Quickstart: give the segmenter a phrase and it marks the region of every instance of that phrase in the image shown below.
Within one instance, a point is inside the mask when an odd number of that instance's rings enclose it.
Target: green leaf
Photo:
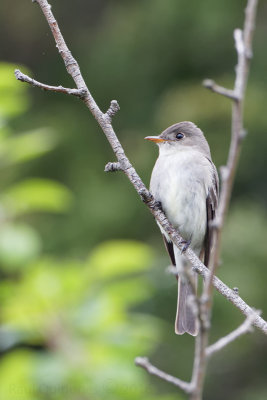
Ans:
[[[146,270],[150,267],[153,259],[153,255],[150,247],[141,242],[126,240],[115,240],[106,242],[97,247],[92,253],[89,259],[89,267],[94,269],[94,272],[98,278],[108,278],[115,277],[119,275],[126,275]]]
[[[0,145],[0,149],[1,165],[3,166],[15,164],[23,162],[39,157],[44,154],[51,150],[55,147],[57,140],[53,131],[47,128],[42,128],[21,134],[10,136],[1,140]]]
[[[103,346],[108,347],[111,354],[113,354],[114,358],[121,359],[132,359],[139,353],[147,353],[153,350],[156,344],[158,344],[164,327],[161,320],[153,317],[147,314],[134,313],[127,316],[124,321],[120,321],[113,325],[109,325],[106,329],[100,328],[96,335],[93,336],[94,340],[94,349],[91,350],[92,357],[95,356],[94,364],[96,365],[97,361],[101,362],[101,356],[103,363],[108,350],[103,349]],[[92,340],[92,333],[90,337]]]
[[[71,262],[58,262],[55,260],[46,258],[33,263],[24,273],[23,279],[16,285],[16,296],[4,300],[2,311],[3,322],[16,329],[23,329],[33,335],[37,334],[38,338],[44,330],[54,323],[57,324],[57,315],[64,310],[68,313],[81,299],[84,295],[84,291],[87,287],[87,282],[81,276],[82,271],[79,263]]]
[[[41,240],[38,234],[34,229],[27,225],[23,224],[4,224],[0,231],[0,261],[3,268],[8,269],[16,269],[33,260],[40,253],[41,249]]]
[[[21,114],[27,110],[29,106],[29,98],[27,94],[27,86],[23,83],[17,81],[14,75],[14,72],[17,67],[17,65],[1,62],[0,65],[0,94],[1,92],[0,101],[0,118],[13,117],[17,115]],[[25,72],[28,73],[28,71]]]
[[[108,283],[103,290],[112,298],[115,303],[122,304],[125,308],[136,305],[147,299],[152,295],[152,291],[154,287],[148,284],[147,280],[143,279],[139,277],[131,277],[130,279],[126,279],[117,281],[113,281],[112,284]]]
[[[146,378],[142,371],[136,368],[133,363],[128,362],[131,360],[119,360],[112,354],[110,358],[108,353],[107,355],[101,364],[97,365],[90,371],[94,384],[94,391],[99,399],[105,399],[108,392],[108,398],[112,400],[118,399],[133,400],[146,398]]]
[[[9,354],[2,359],[0,369],[0,399],[17,400],[17,399],[24,400],[30,400],[35,398],[33,394],[34,388],[34,384],[31,379],[31,375],[32,365],[34,357],[30,352],[22,351],[16,351],[16,352]]]
[[[25,180],[8,188],[3,194],[1,200],[2,205],[9,213],[17,215],[23,214],[35,211],[58,212],[66,212],[70,207],[72,203],[72,193],[63,185],[61,183],[46,179],[41,179],[35,178]]]

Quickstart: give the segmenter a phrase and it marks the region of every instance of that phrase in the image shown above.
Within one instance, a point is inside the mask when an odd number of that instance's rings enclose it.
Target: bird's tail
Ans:
[[[194,287],[191,286],[188,281],[185,281],[182,276],[178,280],[178,293],[177,308],[175,324],[175,333],[180,335],[185,333],[185,332],[190,334],[196,336],[198,332],[198,325],[197,318],[194,312],[193,307],[193,302],[189,301],[192,300],[191,295],[196,294],[197,284],[197,275],[193,277]]]
[[[191,273],[192,269],[191,265],[184,256],[178,248],[174,245],[174,250],[176,266],[178,274],[178,291],[177,308],[175,324],[175,333],[180,335],[186,333],[196,336],[198,332],[198,320],[197,316],[194,312],[193,296],[191,295],[196,295],[197,291],[197,287],[198,277],[196,273]],[[185,270],[192,274],[191,279],[191,285],[188,281],[185,275]]]

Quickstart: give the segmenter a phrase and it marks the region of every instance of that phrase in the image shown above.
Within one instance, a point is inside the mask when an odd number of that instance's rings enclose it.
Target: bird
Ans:
[[[199,329],[197,317],[193,307],[192,294],[196,295],[197,289],[197,273],[193,272],[189,263],[183,254],[189,246],[202,261],[208,267],[212,246],[212,229],[211,222],[215,217],[218,204],[218,190],[219,182],[216,168],[212,161],[209,145],[203,133],[199,127],[190,121],[183,121],[170,126],[158,136],[148,136],[144,139],[157,143],[159,150],[159,154],[152,172],[150,183],[150,191],[169,221],[178,231],[184,240],[182,251],[176,247],[164,229],[158,224],[162,233],[165,246],[170,257],[172,264],[177,269],[178,290],[177,307],[175,323],[175,333],[180,335],[186,333],[196,337]]]

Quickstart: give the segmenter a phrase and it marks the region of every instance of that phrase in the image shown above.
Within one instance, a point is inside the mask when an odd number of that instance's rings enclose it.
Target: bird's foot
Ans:
[[[191,239],[187,240],[189,241],[183,240],[179,243],[184,246],[182,247],[181,251],[181,255],[182,254],[187,250],[191,243]]]
[[[163,211],[162,207],[162,203],[159,201],[155,201],[155,207],[162,211]]]

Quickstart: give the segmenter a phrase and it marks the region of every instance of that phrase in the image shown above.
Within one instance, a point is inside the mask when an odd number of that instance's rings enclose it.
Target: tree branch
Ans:
[[[235,175],[241,149],[242,139],[244,138],[243,117],[243,108],[249,68],[250,60],[252,56],[252,41],[258,0],[248,0],[245,15],[244,27],[243,32],[238,28],[234,32],[235,45],[237,52],[236,78],[233,92],[236,96],[233,98],[232,119],[232,126],[231,141],[227,163],[221,170],[221,186],[220,199],[216,219],[214,225],[214,251],[211,263],[211,269],[214,273],[217,267],[220,255],[221,243],[221,235],[226,213],[228,209],[230,199]],[[211,289],[211,282],[210,280],[207,291],[210,293]]]
[[[239,296],[238,290],[235,286],[233,289],[229,287],[224,283],[217,277],[213,276],[212,282],[213,286],[217,291],[237,308],[241,311],[241,313],[247,317],[251,315],[255,315],[252,321],[252,325],[256,327],[260,330],[267,335],[267,323],[259,314],[255,314],[254,309],[251,307]],[[209,278],[211,273],[209,269],[201,263],[197,264],[193,268],[193,270],[203,277],[205,282]],[[167,272],[177,276],[177,271],[175,267],[171,266],[167,267]]]
[[[252,53],[252,40],[255,22],[257,5],[258,0],[248,0],[245,15],[244,27],[243,32],[239,29],[234,30],[234,36],[238,62],[236,68],[236,76],[234,90],[236,97],[233,101],[232,116],[232,124],[231,141],[227,163],[221,170],[221,190],[218,208],[216,218],[213,225],[213,246],[214,250],[211,256],[210,265],[211,274],[204,288],[204,296],[209,299],[206,306],[211,309],[211,297],[213,281],[213,275],[215,274],[219,261],[221,247],[222,231],[226,213],[228,209],[235,175],[241,149],[241,144],[244,137],[243,118],[243,108],[250,60]]]
[[[247,304],[237,293],[236,288],[232,289],[226,285],[217,277],[213,275],[212,283],[215,289],[230,302],[237,308],[240,310],[243,315],[248,316],[254,313],[254,309]],[[261,331],[267,335],[267,322],[261,317],[258,314],[253,321],[252,324],[254,326],[261,330]],[[195,266],[194,269],[197,272],[206,280],[210,277],[211,273],[207,267],[203,266]]]
[[[161,379],[170,383],[178,387],[183,391],[186,393],[190,393],[191,391],[191,387],[190,383],[188,383],[175,377],[164,372],[160,370],[156,367],[150,363],[149,359],[145,357],[137,357],[135,360],[135,365],[144,368],[149,374],[154,375]]]
[[[170,383],[179,388],[186,393],[191,395],[191,398],[193,398],[197,382],[195,382],[193,378],[190,383],[181,380],[173,376],[168,374],[151,364],[147,357],[137,357],[135,360],[135,364],[140,367],[146,370],[149,374],[154,375],[161,379]],[[240,326],[236,329],[227,335],[205,349],[205,355],[208,359],[210,357],[237,339],[241,336],[253,330],[252,326],[254,321],[258,316],[258,312],[253,311]],[[199,362],[201,358],[196,358],[197,362]],[[202,366],[200,364],[199,368]]]
[[[104,172],[112,172],[121,171],[123,170],[119,162],[109,162],[105,167]]]
[[[211,90],[211,91],[226,97],[231,99],[232,100],[238,100],[238,98],[236,94],[233,90],[225,88],[216,84],[213,80],[209,79],[205,79],[202,84],[203,84],[204,87]]]
[[[118,104],[117,100],[112,100],[110,104],[110,106],[105,115],[105,116],[109,118],[110,122],[112,121],[112,117],[120,110],[119,104]]]
[[[199,304],[199,313],[200,329],[198,337],[196,339],[194,364],[191,382],[194,388],[190,400],[201,400],[202,396],[207,360],[207,356],[206,349],[208,345],[209,334],[212,303],[212,293],[214,284],[216,268],[218,267],[221,248],[222,231],[226,214],[228,209],[235,175],[238,163],[244,129],[243,128],[243,107],[249,67],[249,63],[252,53],[251,47],[257,7],[257,0],[248,0],[246,10],[244,25],[244,33],[239,28],[234,31],[235,46],[237,53],[237,59],[236,76],[234,89],[230,97],[228,89],[218,87],[208,83],[208,87],[217,89],[216,92],[220,94],[231,98],[233,102],[232,113],[232,125],[231,142],[226,166],[223,169],[221,191],[215,224],[213,224],[213,249],[209,265],[210,269],[210,273],[205,282]]]
[[[18,69],[15,70],[15,75],[16,79],[22,81],[20,82],[25,82],[30,84],[35,87],[37,87],[46,91],[50,91],[62,93],[76,96],[80,98],[81,98],[87,93],[82,89],[73,89],[67,88],[60,86],[52,86],[38,82],[38,81],[28,76],[23,73]]]
[[[249,332],[252,332],[252,327],[254,319],[259,315],[255,312],[251,313],[241,325],[233,331],[213,344],[206,348],[206,357],[210,357],[211,356],[215,353],[219,351],[234,341],[241,336]]]

